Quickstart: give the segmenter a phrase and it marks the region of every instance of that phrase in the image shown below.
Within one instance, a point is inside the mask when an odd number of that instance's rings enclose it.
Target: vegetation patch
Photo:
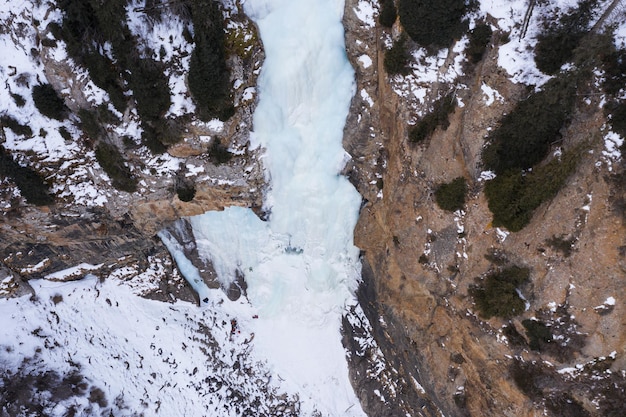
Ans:
[[[68,110],[63,101],[57,94],[53,87],[49,84],[40,84],[34,86],[32,90],[32,96],[35,105],[41,114],[49,118],[59,120],[64,120],[67,116]]]
[[[26,103],[25,99],[19,94],[14,93],[10,93],[10,94],[13,99],[15,103],[18,107],[24,107]]]
[[[565,238],[565,235],[557,236],[555,235],[550,238],[546,240],[546,244],[553,248],[555,250],[561,253],[564,257],[568,257],[572,254],[573,250],[573,246],[576,241],[575,237]]]
[[[548,82],[542,91],[530,94],[528,98],[518,103],[514,110],[503,118],[499,126],[489,135],[488,144],[483,151],[482,158],[485,167],[499,175],[511,170],[523,170],[531,168],[543,160],[548,154],[551,144],[560,139],[560,131],[569,120],[574,109],[576,88],[574,77],[570,75],[554,79]]]
[[[195,103],[198,117],[202,120],[209,120],[215,117],[225,121],[235,113],[230,92],[230,74],[226,64],[224,25],[223,16],[217,1],[200,2],[195,0],[191,5],[191,13],[194,30],[194,38],[195,47],[191,57],[188,78],[189,89]]]
[[[487,23],[480,23],[469,33],[469,43],[466,49],[466,54],[471,64],[475,64],[481,61],[489,43],[490,43],[493,31]]]
[[[535,51],[535,61],[538,69],[547,74],[551,75],[556,74],[565,63],[571,61],[574,55],[574,51],[578,46],[583,38],[589,31],[589,24],[593,16],[593,12],[597,5],[599,0],[581,0],[576,7],[571,9],[555,22],[551,19],[544,22],[544,28],[543,33],[538,36]]]
[[[102,167],[104,171],[108,174],[112,181],[112,185],[119,190],[131,193],[136,191],[137,187],[137,180],[132,174],[126,165],[123,157],[119,151],[114,145],[104,142],[100,142],[96,148],[95,152],[96,158]]]
[[[209,150],[209,157],[211,161],[216,165],[226,163],[231,160],[233,154],[229,151],[227,146],[223,145],[220,138],[216,137],[213,141]]]
[[[452,92],[439,99],[434,103],[432,111],[428,113],[418,121],[416,125],[409,130],[409,141],[412,143],[419,143],[427,139],[439,126],[442,130],[446,130],[449,125],[449,115],[455,110],[456,104],[456,100],[454,92]]]
[[[13,159],[9,152],[4,149],[4,147],[0,146],[0,176],[6,177],[12,179],[19,189],[21,194],[28,203],[40,206],[48,205],[53,203],[54,199],[49,193],[48,185],[40,175],[29,167],[22,166]]]
[[[230,29],[226,36],[225,43],[226,49],[229,54],[235,54],[239,56],[243,59],[249,59],[252,55],[255,46],[258,42],[257,32],[250,27],[237,26],[233,29]]]
[[[607,115],[609,123],[611,126],[611,130],[618,134],[623,138],[626,138],[626,100],[622,100],[620,101],[613,101],[609,103],[605,106],[605,112]]]
[[[462,209],[465,204],[467,189],[467,183],[464,177],[458,177],[451,181],[452,182],[442,184],[436,189],[435,194],[436,202],[441,209],[452,212]]]
[[[617,49],[613,48],[611,51],[602,55],[602,61],[604,72],[603,88],[606,93],[612,96],[618,95],[620,91],[626,87],[626,49]]]
[[[468,6],[465,0],[442,0],[438,1],[424,0],[398,0],[398,14],[402,25],[406,32],[412,39],[423,47],[444,48],[450,46],[454,39],[460,39],[467,28],[467,22],[464,18],[468,10]]]
[[[66,42],[68,53],[80,64],[87,68],[94,83],[108,93],[111,102],[118,111],[125,112],[128,99],[125,94],[127,87],[131,90],[143,128],[150,124],[158,123],[163,119],[171,104],[171,94],[163,64],[151,58],[152,53],[145,53],[146,57],[141,56],[136,38],[131,33],[126,22],[126,10],[127,0],[111,0],[103,3],[97,0],[60,0],[59,5],[64,10],[64,19],[60,34]],[[103,52],[108,49],[112,51],[113,59]],[[161,8],[154,8],[156,13],[160,16]]]
[[[544,406],[549,416],[558,417],[562,416],[573,417],[608,416],[614,417],[623,416],[626,411],[626,404],[623,400],[626,390],[626,381],[620,373],[606,372],[607,364],[610,368],[610,360],[593,360],[575,374],[566,376],[560,375],[544,361],[536,361],[528,362],[516,357],[509,366],[509,374],[519,389],[535,403]],[[596,365],[600,365],[600,370],[590,369]],[[591,405],[591,412],[585,406]]]
[[[486,169],[494,171],[497,175],[495,179],[486,182],[485,191],[490,209],[493,215],[493,225],[505,227],[511,231],[519,231],[529,223],[535,210],[543,203],[554,197],[564,185],[567,179],[574,171],[588,144],[580,144],[546,161],[552,147],[561,140],[561,130],[570,120],[575,108],[577,91],[588,85],[590,73],[588,66],[569,73],[564,73],[548,82],[540,92],[531,93],[528,98],[518,103],[514,110],[503,118],[500,124],[490,135],[482,154],[483,163]]]
[[[407,49],[406,42],[407,40],[406,35],[402,34],[393,44],[391,48],[385,52],[383,64],[386,71],[389,75],[406,75],[410,73],[410,69],[408,66],[411,56]]]
[[[379,18],[379,22],[383,27],[391,28],[395,22],[397,18],[397,10],[395,6],[394,0],[379,0],[380,8]]]
[[[17,120],[10,116],[5,114],[5,115],[0,116],[0,126],[8,128],[12,131],[17,135],[29,137],[33,135],[32,129],[28,125],[24,125],[18,122]]]
[[[196,190],[195,185],[192,181],[184,177],[177,177],[176,184],[176,192],[178,197],[180,201],[187,202],[192,201],[196,194]]]
[[[65,141],[70,142],[72,139],[71,133],[63,126],[61,126],[58,130],[58,131],[60,135]]]
[[[554,197],[563,186],[568,178],[575,170],[585,148],[584,144],[563,153],[560,158],[555,158],[547,163],[536,168],[529,172],[515,171],[509,171],[496,177],[492,180],[486,182],[484,190],[487,198],[489,208],[493,215],[492,226],[503,226],[513,232],[519,231],[529,223],[536,209],[543,203]]]
[[[469,288],[469,293],[474,299],[477,308],[481,317],[488,319],[494,316],[507,319],[511,318],[524,312],[525,306],[524,300],[520,296],[517,289],[529,281],[530,272],[528,268],[514,266],[510,266],[505,268],[490,272],[485,278]]]
[[[62,373],[46,368],[40,357],[36,356],[24,358],[16,371],[4,367],[0,368],[0,402],[3,416],[50,416],[55,415],[68,417],[94,415],[114,415],[113,407],[106,408],[108,403],[104,391],[94,385],[76,370]],[[116,398],[115,410],[128,409],[121,398]],[[98,404],[99,410],[84,401],[86,400],[93,404]]]
[[[526,330],[526,334],[528,338],[529,342],[529,346],[531,350],[541,350],[542,346],[546,344],[552,343],[553,339],[553,335],[549,328],[545,324],[540,321],[536,320],[527,319],[522,321],[522,324]]]
[[[78,114],[80,121],[79,126],[83,132],[87,135],[89,139],[96,140],[100,139],[105,133],[103,128],[98,120],[98,116],[95,112],[85,109],[80,109]]]

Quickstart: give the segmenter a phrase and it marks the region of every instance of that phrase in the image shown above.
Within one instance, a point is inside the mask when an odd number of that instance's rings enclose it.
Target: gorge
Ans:
[[[0,93],[2,161],[0,249],[0,416],[57,415],[460,416],[623,416],[626,389],[624,299],[625,244],[623,134],[625,24],[622,1],[443,1],[437,4],[468,6],[449,45],[424,46],[404,35],[419,33],[404,13],[419,0],[220,1],[226,59],[232,90],[216,117],[201,120],[187,75],[192,60],[197,66],[203,31],[222,26],[200,24],[193,16],[215,13],[194,0],[176,2],[111,0],[94,21],[120,24],[106,16],[123,16],[118,32],[103,30],[93,38],[114,76],[99,78],[69,55],[71,38],[61,29],[71,14],[62,7],[94,5],[96,0],[15,3],[0,0],[0,44],[7,59],[0,66],[6,88]],[[544,160],[513,175],[500,169],[495,156],[507,154],[503,136],[539,141]],[[130,68],[116,68],[125,59],[150,76],[150,68],[161,68],[165,83],[152,78],[156,105],[166,84],[170,107],[153,119]],[[35,86],[48,82],[63,102],[61,120],[44,115],[33,98]],[[16,166],[31,169],[46,181],[49,198],[37,206]],[[571,54],[550,54],[549,38],[576,21]],[[125,50],[114,35],[123,32],[137,53],[115,61]],[[462,183],[454,204],[442,204],[441,194]],[[391,74],[388,55],[402,46],[397,74]],[[104,150],[122,160],[102,160]],[[535,133],[546,124],[546,142]]]

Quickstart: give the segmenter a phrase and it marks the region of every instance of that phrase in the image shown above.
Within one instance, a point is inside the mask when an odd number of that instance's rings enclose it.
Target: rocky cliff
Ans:
[[[555,198],[540,206],[525,229],[515,233],[494,227],[485,195],[480,156],[488,134],[528,91],[523,85],[513,83],[505,70],[498,66],[498,41],[490,46],[481,62],[461,76],[463,87],[456,90],[459,105],[450,117],[447,129],[438,128],[426,143],[413,144],[407,139],[409,126],[415,123],[416,115],[446,87],[436,83],[429,85],[425,100],[416,104],[398,91],[399,78],[387,76],[383,63],[385,50],[400,30],[398,21],[391,30],[362,18],[368,2],[347,1],[345,20],[348,53],[357,73],[357,90],[343,143],[354,159],[346,171],[365,199],[354,240],[363,253],[365,291],[361,295],[362,304],[377,324],[377,342],[405,377],[417,380],[436,407],[448,416],[620,415],[624,407],[615,403],[625,388],[624,338],[626,329],[622,302],[625,273],[623,212],[612,203],[623,192],[615,182],[616,164],[602,157],[604,146],[601,131],[607,122],[597,94],[588,94],[563,132],[563,144],[590,143],[576,170]],[[506,262],[530,268],[530,282],[520,289],[526,303],[525,311],[509,319],[481,317],[469,290],[490,271]],[[454,212],[443,211],[436,203],[435,192],[438,186],[460,176],[467,179],[469,194],[463,210]],[[410,415],[437,415],[424,405],[422,389],[410,383],[388,403],[402,401]],[[528,329],[534,321],[547,328],[550,336],[537,342],[537,335]],[[485,98],[484,85],[500,92],[499,100]],[[454,58],[449,56],[438,70],[443,74]]]

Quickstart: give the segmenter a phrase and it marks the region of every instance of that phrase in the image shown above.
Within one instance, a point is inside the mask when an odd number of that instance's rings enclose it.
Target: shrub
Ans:
[[[389,28],[391,28],[395,22],[397,18],[397,10],[395,6],[394,0],[379,0],[380,8],[379,21],[382,26]]]
[[[137,107],[137,112],[143,121],[156,121],[163,117],[171,105],[170,92],[167,79],[164,74],[162,66],[151,58],[143,59],[135,58],[131,60],[129,80],[129,85],[133,92]]]
[[[484,256],[484,258],[494,265],[501,266],[506,265],[509,261],[506,252],[495,248],[491,248]]]
[[[102,408],[106,407],[108,404],[104,391],[97,387],[92,387],[88,398],[89,402],[94,403],[96,403]]]
[[[489,273],[482,282],[469,288],[469,293],[474,299],[477,308],[481,317],[488,319],[494,316],[508,319],[520,314],[524,311],[525,305],[524,301],[520,298],[517,288],[529,281],[529,269],[516,266],[512,266]]]
[[[20,95],[15,93],[10,93],[11,96],[18,107],[24,107],[24,106],[26,103],[25,99]]]
[[[462,209],[465,203],[465,198],[467,191],[467,184],[465,178],[459,177],[453,180],[449,183],[442,184],[436,189],[435,194],[436,202],[441,209],[453,212]]]
[[[53,39],[47,38],[42,38],[41,41],[42,46],[49,47],[53,48],[57,46],[57,41]]]
[[[623,137],[626,137],[626,99],[621,101],[615,101],[611,102],[605,106],[605,111],[609,119],[609,122],[613,131]]]
[[[448,117],[455,109],[456,100],[453,91],[447,95],[441,98],[434,103],[432,111],[428,113],[414,126],[409,130],[409,141],[413,143],[418,143],[423,141],[427,138],[440,126],[445,131],[449,125]]]
[[[58,130],[58,131],[61,136],[65,141],[70,142],[72,139],[71,133],[63,126],[61,126]]]
[[[605,54],[602,58],[604,71],[603,89],[610,95],[614,96],[618,94],[622,89],[626,87],[626,49],[614,49],[609,53]]]
[[[476,26],[469,34],[469,43],[466,50],[466,53],[471,63],[475,64],[481,61],[492,36],[492,28],[487,24],[483,23]]]
[[[523,336],[519,333],[513,324],[509,322],[510,323],[502,327],[502,334],[507,338],[509,345],[517,347],[526,346],[526,341]]]
[[[62,99],[57,94],[53,87],[49,84],[42,84],[38,85],[35,85],[32,90],[32,95],[35,105],[41,114],[49,118],[59,120],[63,120],[66,118],[68,109],[66,107]]]
[[[86,109],[80,109],[78,114],[80,121],[79,126],[84,133],[91,139],[96,140],[100,139],[104,135],[104,131],[99,121],[95,112],[90,111]]]
[[[196,193],[196,189],[194,183],[185,179],[181,180],[177,179],[176,186],[176,192],[178,197],[181,201],[186,202],[192,201]]]
[[[550,246],[555,250],[559,252],[565,257],[569,257],[573,250],[573,246],[576,240],[573,236],[567,239],[563,235],[559,236],[553,235],[552,237],[546,240],[546,244]]]
[[[101,55],[96,51],[88,51],[81,55],[84,64],[88,70],[93,82],[99,87],[106,91],[113,106],[120,112],[124,112],[127,106],[127,98],[124,93],[120,76],[120,71],[112,61],[107,57]]]
[[[143,143],[152,153],[156,155],[164,153],[168,149],[159,139],[159,135],[156,129],[150,124],[146,124],[142,124],[142,128],[143,130],[141,138]]]
[[[559,393],[548,395],[545,402],[546,408],[555,416],[580,417],[591,417],[592,415],[585,409],[583,405],[568,393],[559,392]],[[608,416],[608,414],[602,414],[600,415]]]
[[[566,152],[562,155],[560,160],[555,158],[546,164],[535,168],[532,172],[524,173],[517,171],[511,171],[497,176],[492,180],[486,182],[484,191],[487,198],[489,208],[493,215],[492,225],[497,226],[503,226],[513,232],[519,231],[529,223],[535,210],[544,202],[554,197],[562,187],[569,176],[574,172],[583,152],[584,144]]]
[[[96,107],[96,113],[99,120],[103,123],[113,124],[117,124],[121,122],[121,121],[108,107],[106,103],[102,103]]]
[[[12,117],[8,115],[2,115],[0,118],[0,126],[8,128],[13,131],[16,135],[20,135],[29,137],[33,135],[32,129],[28,125],[23,125],[16,120]]]
[[[546,384],[550,384],[552,380],[547,370],[546,370],[540,365],[534,362],[530,363],[517,358],[513,360],[513,361],[509,369],[510,374],[517,387],[527,396],[534,401],[540,401],[544,399],[543,391],[542,389]]]
[[[548,327],[543,323],[537,320],[526,319],[522,321],[522,324],[526,330],[526,334],[529,340],[529,346],[531,350],[540,350],[543,344],[551,343],[553,339],[552,333]]]
[[[129,192],[135,192],[137,188],[137,181],[132,174],[126,165],[123,157],[119,151],[115,146],[105,142],[100,142],[95,150],[96,158],[105,172],[108,174],[112,181],[112,185],[119,190]]]
[[[564,76],[548,82],[542,91],[532,94],[526,99],[518,103],[513,111],[505,116],[498,127],[490,134],[487,145],[482,154],[483,162],[486,168],[492,170],[497,174],[502,174],[511,170],[517,171],[531,168],[547,156],[551,144],[560,138],[560,130],[570,118],[575,102],[575,87],[574,76]]]
[[[597,4],[597,0],[581,0],[576,7],[573,8],[565,14],[555,23],[545,23],[544,32],[538,36],[538,40],[535,50],[535,60],[538,69],[547,74],[552,75],[559,71],[563,64],[571,60],[574,54],[574,50],[579,44],[582,39],[589,31],[589,23],[593,15],[593,10]]]
[[[460,38],[466,29],[467,23],[463,18],[466,13],[466,4],[464,0],[441,0],[437,1],[427,0],[399,0],[398,13],[402,25],[409,36],[416,42],[425,47],[443,48],[450,46],[454,39]]]
[[[167,150],[167,146],[177,143],[182,139],[182,132],[181,121],[176,119],[166,119],[162,118],[157,120],[149,122],[142,122],[142,143],[154,154],[161,154]]]
[[[209,155],[210,159],[213,163],[217,165],[228,162],[232,158],[233,154],[228,151],[228,147],[222,145],[220,138],[216,137],[213,141],[209,151]]]
[[[48,186],[42,177],[37,173],[28,167],[24,167],[17,163],[7,151],[0,145],[0,176],[11,178],[20,190],[21,195],[25,198],[28,203],[40,206],[52,204],[54,201],[53,197],[49,194]]]
[[[386,71],[389,75],[407,75],[410,71],[408,64],[411,56],[407,50],[406,43],[406,37],[403,33],[399,39],[394,42],[391,48],[385,52],[383,64]]]

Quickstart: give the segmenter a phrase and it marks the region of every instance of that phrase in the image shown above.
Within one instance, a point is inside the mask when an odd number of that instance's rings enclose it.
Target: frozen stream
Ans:
[[[353,295],[360,276],[358,250],[353,244],[353,230],[357,220],[360,196],[345,177],[338,175],[348,157],[342,146],[343,129],[354,87],[353,71],[346,57],[342,22],[343,0],[247,0],[245,11],[258,25],[267,57],[258,84],[260,101],[255,114],[251,144],[265,149],[263,162],[270,187],[265,204],[271,215],[264,223],[249,209],[231,208],[221,212],[210,212],[190,219],[200,255],[211,260],[223,285],[227,287],[241,272],[248,284],[248,298],[252,306],[239,319],[245,328],[254,333],[254,351],[290,389],[299,394],[305,414],[312,413],[316,409],[328,416],[351,416],[364,415],[349,382],[345,353],[341,343],[340,327],[342,315],[348,305],[356,303]],[[185,275],[210,307],[218,295],[202,283],[195,269],[166,237],[162,235]]]

